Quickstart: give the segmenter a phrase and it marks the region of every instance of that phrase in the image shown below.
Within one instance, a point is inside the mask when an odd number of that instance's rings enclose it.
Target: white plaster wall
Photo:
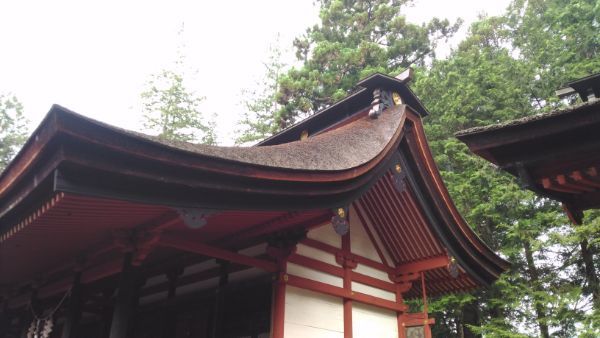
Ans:
[[[352,281],[352,290],[358,292],[362,293],[376,297],[392,301],[396,301],[396,296],[394,293],[384,290],[367,285]]]
[[[334,297],[294,287],[287,286],[286,291],[284,329],[284,338],[343,338],[343,302],[341,298]]]
[[[362,264],[359,263],[354,271],[374,278],[382,280],[382,281],[391,282],[391,281],[387,272],[376,269],[366,265]]]
[[[341,238],[335,231],[330,223],[311,229],[307,234],[308,238],[325,243],[337,248],[341,248]]]
[[[398,330],[396,312],[391,311],[364,304],[353,302],[353,309],[352,313],[353,319],[353,338],[398,338]]]
[[[380,249],[382,253],[388,264],[392,264],[393,260],[392,260],[390,255],[380,238],[377,232],[374,228],[374,224],[366,217],[364,212],[361,212],[365,219],[366,224],[361,224],[366,228],[368,228],[370,232],[373,236],[376,244]],[[354,223],[354,227],[361,223],[360,219],[357,214],[355,209],[352,206],[350,216],[350,223],[351,229]],[[371,240],[366,233],[366,230],[363,228],[362,230],[367,239]],[[377,261],[382,262],[378,255],[376,251],[375,253],[379,259]],[[356,207],[360,209],[360,205]],[[360,231],[359,229],[355,231]]]
[[[381,259],[361,222],[353,206],[350,210],[350,227],[351,251],[355,254],[365,257],[377,262],[382,263]]]
[[[301,244],[297,245],[296,253],[303,256],[311,258],[333,265],[339,266],[335,259],[334,255],[330,253]]]
[[[319,271],[312,269],[297,264],[291,263],[287,263],[287,273],[291,275],[302,277],[312,280],[321,282],[335,286],[339,287],[343,287],[343,278],[335,276]]]

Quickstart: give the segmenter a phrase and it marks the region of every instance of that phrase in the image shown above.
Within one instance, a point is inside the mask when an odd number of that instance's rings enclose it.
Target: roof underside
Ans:
[[[600,132],[600,100],[595,100],[561,110],[485,127],[471,129],[458,133],[457,137],[468,145],[472,151],[517,177],[522,185],[535,192],[562,202],[574,214],[587,209],[600,207]]]

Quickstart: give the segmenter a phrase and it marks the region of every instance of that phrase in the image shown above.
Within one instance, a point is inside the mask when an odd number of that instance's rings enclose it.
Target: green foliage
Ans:
[[[255,85],[255,89],[243,91],[243,104],[246,109],[244,117],[240,124],[242,128],[239,132],[240,136],[235,139],[237,144],[251,143],[262,140],[278,131],[278,126],[275,120],[275,115],[279,107],[276,101],[276,96],[279,89],[279,80],[285,66],[281,59],[281,50],[277,48],[275,44],[270,47],[268,61],[264,64],[265,70],[265,74],[263,80]]]
[[[532,89],[541,108],[546,103],[550,103],[549,108],[556,105],[558,101],[553,92],[567,81],[583,77],[600,70],[600,7],[600,3],[596,0],[515,0],[511,5],[506,16],[507,22],[507,30],[514,48],[521,54],[522,58],[531,62],[536,72],[536,81]]]
[[[378,71],[393,74],[410,65],[419,65],[412,87],[432,113],[424,122],[431,149],[453,200],[468,222],[490,247],[512,263],[511,269],[489,288],[468,294],[443,296],[429,304],[436,317],[435,336],[460,337],[467,331],[487,337],[600,337],[599,305],[592,300],[594,289],[586,270],[591,265],[599,272],[600,212],[587,212],[584,224],[575,226],[569,223],[556,202],[544,199],[523,188],[516,179],[470,153],[465,145],[454,137],[455,132],[472,127],[493,124],[538,113],[562,105],[553,93],[566,82],[600,71],[600,2],[593,0],[514,0],[503,16],[481,18],[471,26],[467,38],[444,60],[433,59],[429,67],[422,61],[432,57],[437,42],[453,34],[458,25],[436,19],[424,25],[409,24],[400,13],[408,1],[377,0],[363,1],[321,0],[320,24],[308,29],[305,35],[295,40],[296,55],[303,63],[301,67],[293,68],[279,78],[275,102],[261,102],[275,114],[261,118],[271,124],[270,133],[285,127],[347,95],[359,79]],[[411,304],[416,310],[423,305],[416,301]]]
[[[471,27],[469,35],[446,60],[435,60],[430,68],[419,70],[414,88],[432,114],[425,122],[430,145],[453,199],[467,220],[485,241],[514,265],[492,288],[472,294],[477,297],[470,303],[456,303],[454,296],[441,298],[431,308],[439,310],[440,323],[460,322],[465,313],[475,308],[480,320],[475,326],[462,323],[473,332],[490,337],[510,337],[537,336],[544,326],[553,336],[562,337],[584,336],[594,330],[593,312],[584,272],[580,246],[582,239],[592,241],[591,252],[597,252],[599,235],[597,219],[592,214],[583,226],[570,226],[556,203],[537,197],[521,188],[516,180],[469,153],[465,146],[452,137],[453,132],[472,127],[487,125],[537,113],[542,109],[549,109],[560,104],[554,97],[554,90],[567,81],[600,70],[598,51],[597,8],[589,1],[514,1],[504,17],[482,18]],[[563,39],[567,31],[574,36],[576,31],[582,31],[578,47]],[[573,7],[590,12],[575,15],[566,12]],[[457,330],[444,336],[457,336]]]
[[[5,168],[25,141],[27,137],[27,130],[26,126],[27,122],[23,114],[23,107],[22,105],[15,96],[11,95],[0,94],[0,173]]]
[[[277,98],[280,108],[275,115],[276,128],[281,129],[293,124],[297,119],[317,111],[346,96],[358,80],[376,72],[389,73],[394,74],[413,64],[422,64],[427,57],[433,56],[436,43],[451,36],[458,27],[459,23],[451,25],[448,21],[435,19],[426,24],[420,25],[409,23],[401,13],[403,7],[412,2],[408,0],[320,0],[320,24],[308,29],[305,35],[295,40],[296,55],[303,63],[301,68],[293,68],[280,78]]]
[[[182,74],[172,70],[162,70],[159,74],[154,74],[148,84],[148,89],[142,93],[144,109],[144,127],[158,134],[160,138],[167,140],[175,140],[189,142],[200,142],[206,144],[214,144],[216,140],[214,133],[214,123],[206,121],[200,111],[200,105],[203,99],[187,88],[184,83],[184,79]]]

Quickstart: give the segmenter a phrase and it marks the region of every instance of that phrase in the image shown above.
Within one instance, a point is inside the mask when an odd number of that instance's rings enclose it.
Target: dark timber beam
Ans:
[[[123,264],[123,268],[121,272],[112,319],[109,338],[127,338],[128,330],[132,317],[135,304],[136,288],[138,285],[136,279],[137,268],[131,264],[133,255],[131,252],[127,252],[124,257]]]
[[[164,338],[168,338],[175,337],[176,333],[176,313],[172,311],[165,305],[163,311],[164,315],[163,319],[162,336]],[[175,298],[179,277],[183,274],[183,269],[178,268],[168,271],[166,275],[168,280],[167,291],[167,299],[165,303],[168,304]]]
[[[71,288],[68,305],[66,312],[65,322],[63,326],[61,338],[75,338],[80,337],[78,332],[79,326],[79,322],[81,318],[82,306],[82,294],[81,275],[81,271],[76,271]]]
[[[219,261],[220,274],[219,279],[219,284],[215,292],[215,301],[213,309],[212,325],[211,326],[212,328],[210,338],[218,338],[222,336],[223,330],[223,318],[225,301],[225,287],[227,286],[229,278],[229,265],[230,265],[228,261]]]

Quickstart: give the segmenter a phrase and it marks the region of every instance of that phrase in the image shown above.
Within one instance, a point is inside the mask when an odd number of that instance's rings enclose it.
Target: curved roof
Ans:
[[[247,212],[252,218],[238,218],[228,227],[219,222],[207,225],[216,237],[211,237],[201,231],[196,233],[200,240],[215,239],[217,245],[226,245],[218,241],[229,236],[229,245],[277,230],[279,226],[294,226],[330,217],[330,208],[355,204],[374,219],[387,215],[376,222],[383,231],[396,231],[413,237],[398,236],[387,244],[399,246],[396,263],[403,264],[420,257],[424,259],[447,253],[455,258],[465,272],[464,278],[447,287],[440,285],[439,292],[462,290],[494,282],[509,265],[480,240],[457,211],[442,181],[429,150],[419,115],[410,105],[395,105],[388,108],[376,119],[369,118],[370,102],[365,102],[362,107],[346,114],[349,119],[329,124],[323,131],[307,139],[257,147],[220,147],[168,141],[110,126],[77,114],[59,106],[54,106],[15,159],[0,176],[0,248],[19,232],[21,240],[26,241],[27,224],[45,221],[42,231],[50,231],[52,222],[76,225],[92,221],[82,218],[74,221],[68,208],[76,208],[75,204],[85,203],[86,215],[104,214],[103,205],[110,205],[119,214],[133,208],[148,217],[154,217],[157,210],[186,207],[216,210],[220,216]],[[64,194],[66,202],[57,206],[54,211],[64,222],[51,218],[39,220],[41,203],[58,194]],[[393,169],[397,164],[405,168],[407,188],[405,192],[393,192]],[[415,256],[401,254],[404,242],[429,237],[427,246]],[[86,233],[87,239],[97,238],[96,234]],[[77,238],[77,246],[87,245]],[[426,232],[428,237],[422,237],[418,232]],[[77,231],[91,231],[86,227]],[[135,220],[128,220],[129,227]]]
[[[159,137],[135,132],[122,129],[87,118],[59,106],[55,106],[51,109],[50,114],[66,114],[86,122],[114,132],[127,134],[134,138],[147,141],[176,150],[186,152],[208,158],[236,162],[242,165],[248,165],[295,170],[318,171],[341,171],[356,168],[374,159],[394,138],[404,122],[406,105],[396,106],[379,119],[375,120],[365,116],[352,123],[327,132],[305,139],[282,144],[254,147],[222,146],[205,145],[173,140],[166,140]],[[346,150],[353,149],[352,153]]]

